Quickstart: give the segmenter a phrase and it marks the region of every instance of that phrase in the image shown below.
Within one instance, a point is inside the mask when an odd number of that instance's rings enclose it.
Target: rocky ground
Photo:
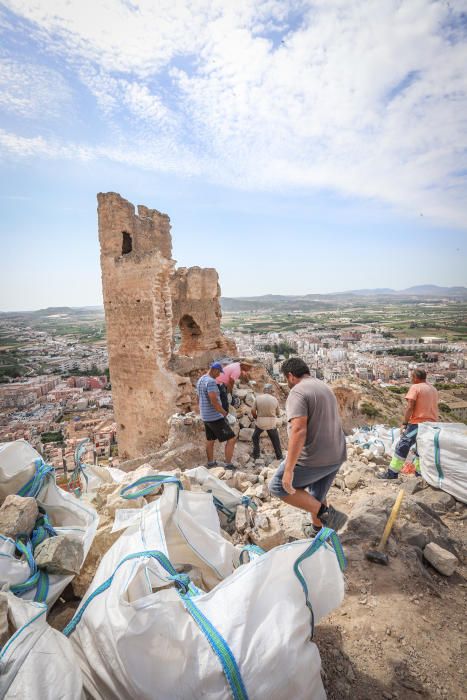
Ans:
[[[467,648],[465,637],[466,570],[464,564],[467,524],[467,509],[444,492],[433,489],[414,476],[401,476],[397,483],[376,480],[376,472],[387,465],[387,457],[377,457],[378,465],[367,451],[350,446],[348,460],[343,466],[330,493],[331,502],[350,516],[340,535],[348,560],[346,572],[346,596],[342,606],[316,627],[315,636],[322,658],[324,683],[330,700],[339,700],[345,697],[363,699],[465,698],[465,661]],[[223,523],[228,537],[239,543],[249,541],[268,549],[292,538],[302,538],[307,516],[269,496],[267,482],[277,465],[265,444],[266,455],[255,463],[248,454],[252,445],[239,443],[237,451],[238,468],[235,472],[220,466],[213,468],[212,473],[251,497],[259,505],[256,515],[240,506],[234,524]],[[104,537],[97,546],[102,550],[74,582],[74,593],[70,588],[51,612],[48,620],[59,629],[70,619],[79,601],[74,595],[84,590],[101,555],[118,533],[108,541],[105,533],[119,500],[110,488],[102,489],[99,508],[104,515],[103,527]],[[400,487],[406,489],[401,511],[387,546],[389,566],[381,566],[366,560],[365,551],[377,544]],[[450,576],[443,575],[427,562],[423,552],[430,541],[443,548],[449,563],[454,562],[455,570]],[[148,467],[140,467],[142,474]],[[443,561],[436,564],[443,569]]]

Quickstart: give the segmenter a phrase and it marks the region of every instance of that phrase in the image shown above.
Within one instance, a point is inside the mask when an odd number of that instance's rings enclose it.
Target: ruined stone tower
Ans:
[[[215,358],[235,352],[235,346],[224,338],[220,329],[220,291],[217,272],[211,268],[175,268],[172,252],[169,216],[139,204],[136,215],[134,206],[116,193],[99,193],[98,198],[98,213],[101,267],[111,382],[114,408],[117,425],[120,458],[129,459],[145,455],[157,449],[166,438],[168,430],[167,419],[176,411],[191,410],[193,391],[189,373],[203,369]],[[175,331],[179,329],[180,346],[176,346]]]

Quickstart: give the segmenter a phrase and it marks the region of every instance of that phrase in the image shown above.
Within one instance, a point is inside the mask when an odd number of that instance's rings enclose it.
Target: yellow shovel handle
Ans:
[[[402,488],[399,492],[387,522],[382,536],[379,545],[378,549],[383,550],[385,546],[391,532],[394,523],[398,515],[401,505],[404,494],[404,490]]]

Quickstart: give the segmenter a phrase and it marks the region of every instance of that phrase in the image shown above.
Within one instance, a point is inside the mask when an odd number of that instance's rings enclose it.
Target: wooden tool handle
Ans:
[[[387,522],[382,536],[378,548],[381,552],[384,548],[391,532],[394,523],[398,515],[404,494],[404,490],[400,489],[397,497]]]

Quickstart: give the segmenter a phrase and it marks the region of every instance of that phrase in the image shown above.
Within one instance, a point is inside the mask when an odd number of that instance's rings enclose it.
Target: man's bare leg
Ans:
[[[287,504],[306,511],[310,513],[313,525],[320,527],[322,527],[322,523],[317,516],[317,514],[321,507],[322,503],[305,490],[297,488],[294,493],[280,498]]]
[[[214,445],[215,441],[206,441],[206,450],[208,464],[209,463],[214,461]]]
[[[233,437],[226,442],[225,447],[225,463],[227,464],[231,464],[232,462],[233,454],[236,441],[236,437]]]

